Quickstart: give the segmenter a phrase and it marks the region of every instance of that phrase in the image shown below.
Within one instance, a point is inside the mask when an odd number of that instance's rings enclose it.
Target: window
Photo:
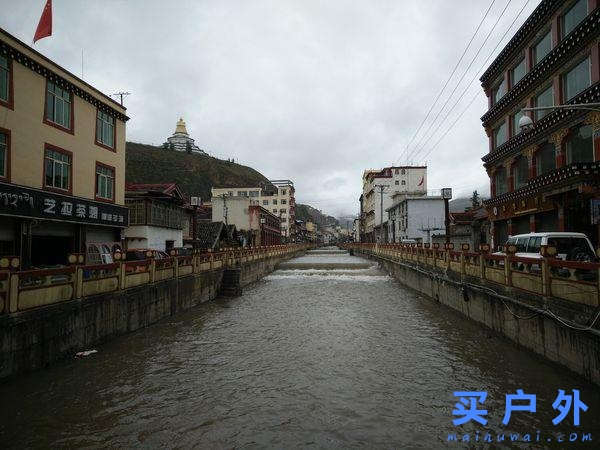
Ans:
[[[280,209],[279,212],[281,213],[285,213],[286,211],[286,209]]]
[[[538,64],[552,49],[552,42],[551,33],[550,31],[533,47],[533,57],[534,65]]]
[[[234,195],[233,191],[228,191],[228,196],[233,196]]]
[[[530,237],[529,240],[526,251],[528,253],[540,253],[542,236],[538,236],[536,237]]]
[[[577,0],[573,5],[562,17],[561,28],[563,38],[567,35],[586,17],[588,13],[587,8],[587,0]]]
[[[514,188],[517,189],[527,184],[528,180],[529,167],[527,158],[524,156],[520,156],[513,167],[513,172]]]
[[[554,106],[554,98],[552,85],[544,91],[535,98],[535,107],[543,107]],[[541,110],[539,111],[535,111],[535,119],[538,120],[542,119],[547,114],[552,110]]]
[[[237,194],[239,196],[248,196],[248,195],[247,191],[238,191]]]
[[[108,147],[112,149],[115,147],[114,139],[115,133],[115,119],[104,111],[98,110],[97,116],[96,133],[96,139],[97,143],[101,144]]]
[[[563,75],[563,86],[564,92],[563,92],[565,101],[568,101],[587,88],[591,85],[590,58],[586,58],[574,67],[568,72]]]
[[[130,225],[146,225],[146,204],[144,200],[128,200],[126,199],[125,203],[129,209],[129,213]]]
[[[259,192],[257,191],[249,191],[249,196],[252,197],[257,197],[259,196]]]
[[[3,131],[0,131],[0,179],[4,180],[8,179],[9,165],[8,155],[9,149],[9,134]]]
[[[9,61],[5,56],[0,56],[0,102],[8,104],[10,100],[10,68]]]
[[[395,174],[398,175],[399,173],[399,169],[395,169]]]
[[[72,104],[71,93],[57,86],[53,82],[47,81],[46,104],[46,120],[68,130],[72,130],[72,123],[71,110]]]
[[[537,153],[536,157],[537,173],[538,176],[556,169],[555,145],[548,142],[543,145]]]
[[[403,176],[406,172],[405,169],[401,169],[401,173]]]
[[[277,209],[273,209],[273,213],[276,214],[277,214],[278,210],[277,212]]]
[[[286,195],[286,190],[282,190],[281,193],[281,195]]]
[[[44,182],[44,187],[69,191],[71,190],[71,155],[66,152],[57,149],[53,147],[47,147],[45,151]]]
[[[264,205],[268,205],[269,203],[269,201],[267,200],[263,200],[262,203]]]
[[[518,237],[516,241],[516,252],[521,253],[525,252],[527,247],[528,242],[530,238],[528,237]]]
[[[494,147],[495,149],[505,143],[507,139],[507,135],[506,124],[507,123],[503,122],[495,129],[494,130]]]
[[[273,199],[273,205],[277,205],[277,200],[275,199]]]
[[[395,182],[395,185],[399,185],[399,181],[397,179]]]
[[[406,181],[404,180],[402,180],[401,184],[404,185],[406,185]]]
[[[505,169],[504,167],[501,167],[496,170],[495,178],[496,196],[502,195],[508,191],[507,186],[506,174]]]
[[[513,86],[515,85],[525,76],[526,72],[526,68],[525,59],[523,58],[511,71],[511,85]]]
[[[96,163],[96,197],[100,199],[109,200],[114,200],[115,176],[115,172],[114,168],[98,163]]]
[[[283,198],[280,202],[281,205],[283,205],[287,204],[287,201],[284,199]]]
[[[492,95],[493,105],[497,104],[500,99],[505,95],[506,91],[506,80],[502,79],[498,85],[492,90]]]
[[[574,131],[572,135],[568,139],[566,144],[567,158],[567,163],[569,164],[581,162],[593,162],[594,160],[593,131],[590,125],[580,127]]]
[[[521,118],[522,118],[524,114],[521,108],[519,110],[512,115],[510,119],[511,121],[512,136],[516,136],[518,134],[522,131],[519,127],[519,122]]]

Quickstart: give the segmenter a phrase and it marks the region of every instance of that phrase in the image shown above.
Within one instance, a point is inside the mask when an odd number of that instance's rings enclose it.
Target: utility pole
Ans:
[[[427,243],[431,244],[431,232],[434,231],[439,231],[443,229],[444,228],[438,227],[436,226],[434,217],[434,224],[432,228],[429,223],[429,217],[428,219],[428,223],[427,227],[421,226],[420,231],[427,233]]]
[[[444,201],[445,211],[445,225],[446,243],[450,243],[450,224],[449,205],[449,201],[452,197],[452,188],[443,188],[441,191]]]
[[[223,202],[223,215],[225,222],[226,228],[228,225],[228,210],[226,202],[227,194],[223,193],[225,194],[222,194]]]
[[[389,186],[383,185],[375,185],[374,187],[379,189],[380,197],[380,223],[378,241],[380,244],[382,240],[383,226],[383,194],[386,189]]]
[[[120,103],[122,107],[123,105],[123,98],[131,94],[130,92],[116,92],[118,93],[114,93],[113,96],[119,96],[120,98]]]

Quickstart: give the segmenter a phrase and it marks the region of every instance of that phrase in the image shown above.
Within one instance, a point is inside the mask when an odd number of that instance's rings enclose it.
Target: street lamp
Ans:
[[[531,111],[541,111],[568,110],[586,110],[591,111],[600,112],[600,103],[586,103],[582,104],[573,104],[550,106],[541,107],[525,108],[521,110],[523,113]],[[525,113],[519,120],[519,128],[524,131],[533,128],[534,124],[531,118]]]

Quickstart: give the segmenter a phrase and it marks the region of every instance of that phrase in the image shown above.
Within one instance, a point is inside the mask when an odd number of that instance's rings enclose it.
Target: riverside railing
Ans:
[[[40,307],[99,294],[113,292],[165,280],[178,278],[239,265],[274,257],[285,257],[312,247],[308,244],[292,244],[238,249],[223,249],[214,252],[202,253],[197,251],[189,255],[181,255],[173,254],[170,258],[158,259],[153,257],[153,252],[149,251],[146,259],[139,261],[120,261],[109,264],[92,265],[74,264],[66,267],[38,270],[17,271],[6,268],[0,270],[0,315],[29,310]],[[83,261],[83,255],[75,255],[74,261]],[[115,260],[122,255],[117,254]]]
[[[543,248],[541,259],[514,256],[514,248],[508,248],[506,254],[491,254],[485,245],[476,252],[471,252],[467,243],[463,245],[460,252],[449,247],[442,249],[435,243],[433,248],[426,244],[390,244],[354,243],[343,245],[343,247],[361,253],[384,258],[394,261],[414,264],[428,268],[452,272],[464,279],[468,277],[544,296],[554,297],[594,307],[600,306],[600,263],[587,262],[565,261],[549,256],[555,253],[551,248]]]

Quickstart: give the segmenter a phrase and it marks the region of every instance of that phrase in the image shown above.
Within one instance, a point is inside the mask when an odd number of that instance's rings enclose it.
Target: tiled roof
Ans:
[[[219,239],[223,230],[224,226],[224,222],[197,222],[197,240],[200,248],[208,248],[213,249],[217,247],[220,239]]]

